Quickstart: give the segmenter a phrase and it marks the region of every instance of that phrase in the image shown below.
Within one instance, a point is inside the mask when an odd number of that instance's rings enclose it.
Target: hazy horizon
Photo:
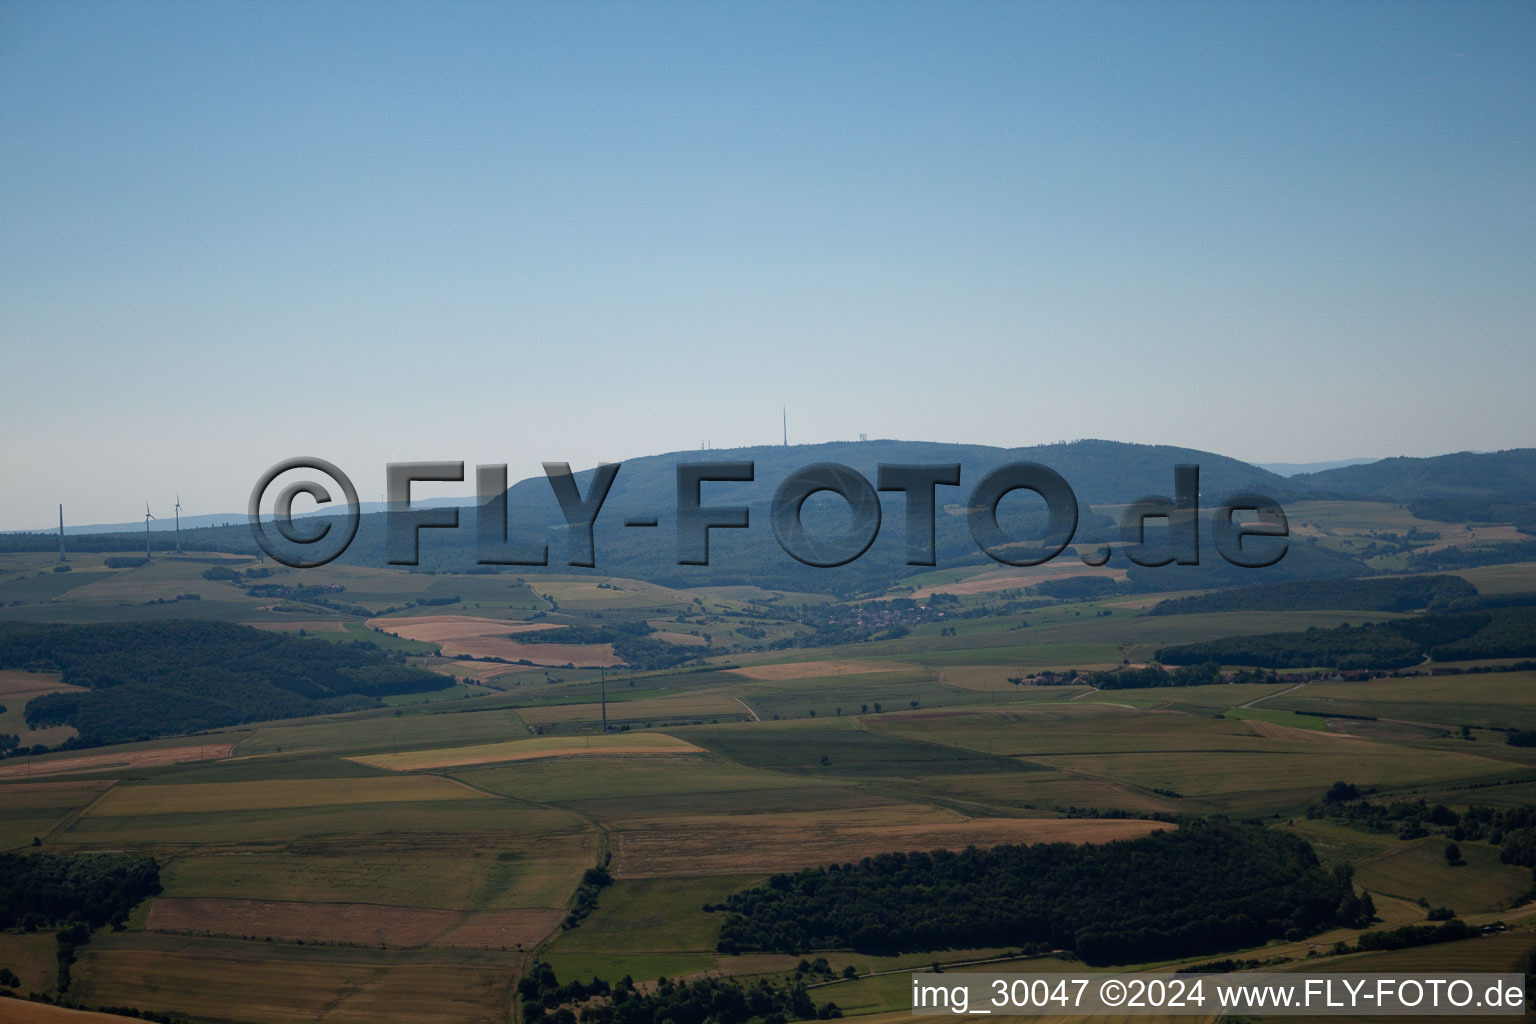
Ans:
[[[464,482],[416,482],[412,488],[412,503],[422,508],[458,502],[473,504],[477,497],[466,488],[473,487],[475,467],[466,462]],[[1209,453],[1232,458],[1284,477],[1411,456],[1393,456],[1323,460],[1304,463],[1280,462],[1262,463],[1219,452]],[[193,521],[193,528],[243,521],[246,515],[243,497],[238,507],[193,510],[184,506],[183,521]],[[107,527],[122,527],[136,530],[143,525],[143,515],[129,519],[90,521],[75,518],[66,511],[65,532],[69,534]],[[327,514],[338,510],[332,506],[319,507],[302,496],[294,505],[294,515]],[[1125,441],[1103,438],[1075,438],[1042,443],[1046,448],[1054,444],[1098,441],[1159,446],[1156,441]],[[381,492],[375,500],[360,489],[360,504],[364,513],[383,510],[387,505]],[[56,518],[46,525],[27,527],[0,526],[0,532],[55,532],[59,526]],[[980,442],[936,442],[913,438],[871,438],[869,442],[928,444],[971,444]],[[724,448],[702,449],[723,454],[766,447],[782,447],[781,442],[768,442]],[[860,439],[831,439],[820,441],[790,442],[788,447],[815,447],[832,444],[858,444]],[[173,512],[157,515],[149,527],[156,532],[175,529]],[[701,449],[676,449],[665,452],[642,453],[629,458],[663,457],[698,453]],[[543,479],[542,467],[522,476],[508,473],[511,486],[529,479]],[[1512,446],[1502,449],[1473,452],[1441,452],[1434,455],[1481,454],[1531,446]],[[263,505],[263,518],[269,516],[271,488]],[[595,464],[571,466],[577,474],[592,469]],[[313,479],[315,472],[282,477],[286,481],[302,475]],[[194,522],[200,518],[218,518],[220,523]],[[998,448],[1027,448],[1035,446],[993,445]],[[370,467],[360,467],[365,471],[356,475],[363,478]],[[382,465],[376,469],[382,478]]]

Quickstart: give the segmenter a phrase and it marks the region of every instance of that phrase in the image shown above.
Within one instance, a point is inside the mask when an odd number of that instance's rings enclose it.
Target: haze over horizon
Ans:
[[[583,467],[667,451],[777,443],[786,402],[791,443],[887,436],[1016,447],[1091,436],[1202,449],[1260,464],[1500,450],[1536,439],[1536,195],[1529,169],[1536,165],[1536,8],[1526,3],[1353,5],[850,4],[437,6],[3,4],[0,9],[0,336],[6,349],[0,423],[8,439],[0,530],[45,528],[62,501],[72,523],[131,521],[147,498],[156,514],[239,511],[258,475],[284,457],[316,454],[348,470],[366,502],[382,491],[385,462],[432,459],[509,464],[512,479],[535,475],[543,459]],[[420,495],[466,493],[473,484],[420,488]]]

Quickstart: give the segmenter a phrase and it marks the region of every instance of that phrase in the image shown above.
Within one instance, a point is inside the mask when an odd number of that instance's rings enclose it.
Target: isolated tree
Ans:
[[[1456,866],[1462,863],[1462,857],[1460,849],[1456,843],[1452,842],[1447,844],[1444,850],[1444,857],[1448,865]]]

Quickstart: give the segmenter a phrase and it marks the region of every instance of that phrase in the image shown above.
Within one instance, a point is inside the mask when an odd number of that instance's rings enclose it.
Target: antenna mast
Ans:
[[[783,419],[783,445],[787,448],[787,404],[781,406],[781,411]]]

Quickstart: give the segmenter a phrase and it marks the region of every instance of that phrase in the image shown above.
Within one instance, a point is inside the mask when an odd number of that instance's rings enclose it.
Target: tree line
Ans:
[[[65,746],[89,746],[224,727],[248,722],[378,707],[383,696],[452,687],[452,678],[412,667],[400,656],[389,656],[370,643],[335,644],[211,620],[72,625],[0,623],[0,668],[59,672],[63,681],[85,689],[42,695],[29,702],[24,717],[33,728],[70,724],[80,735]]]
[[[689,983],[661,977],[653,989],[642,993],[628,974],[612,985],[597,976],[588,984],[576,979],[562,985],[548,963],[538,963],[518,984],[525,1024],[576,1024],[578,1018],[572,1007],[580,1006],[580,1024],[748,1024],[785,1024],[789,1021],[841,1018],[842,1014],[834,1002],[816,1004],[803,981],[798,980],[782,985],[762,978],[750,983],[727,978],[704,978]]]
[[[1269,611],[1339,609],[1405,612],[1423,608],[1434,608],[1456,600],[1476,597],[1478,592],[1475,586],[1460,577],[1439,575],[1435,576],[1389,577],[1357,579],[1328,579],[1289,581],[1237,588],[1159,602],[1150,612],[1154,615],[1186,614],[1238,611]]]
[[[1357,924],[1361,908],[1346,879],[1323,870],[1310,846],[1298,837],[1256,826],[1191,820],[1176,829],[1101,845],[1043,844],[884,854],[852,863],[772,876],[766,884],[737,894],[713,909],[726,912],[717,947],[723,952],[848,948],[871,954],[1037,944],[1072,950],[1084,961],[1097,964],[1138,962],[1260,944],[1272,938],[1297,939],[1339,923]]]
[[[1341,669],[1400,669],[1421,663],[1426,656],[1438,661],[1530,656],[1536,653],[1536,606],[1518,606],[1466,612],[1430,614],[1409,618],[1324,629],[1314,627],[1302,632],[1271,633],[1170,646],[1156,651],[1155,660],[1169,665],[1195,665],[1207,662],[1275,668],[1326,666]]]

